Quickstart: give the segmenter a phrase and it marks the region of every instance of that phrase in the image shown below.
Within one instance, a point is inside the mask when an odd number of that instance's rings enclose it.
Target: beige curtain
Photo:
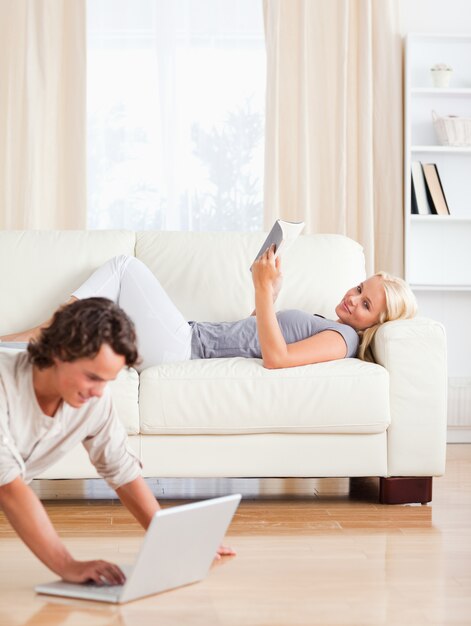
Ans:
[[[59,229],[86,228],[85,115],[85,70],[86,48],[85,25],[85,0],[0,0],[0,40],[3,44],[0,59],[0,229]]]
[[[396,1],[392,0],[264,0],[268,72],[265,169],[265,225],[268,229],[276,218],[306,221],[306,233],[340,233],[359,241],[365,249],[368,274],[381,269],[403,275],[402,152],[402,78],[401,41],[397,31]]]

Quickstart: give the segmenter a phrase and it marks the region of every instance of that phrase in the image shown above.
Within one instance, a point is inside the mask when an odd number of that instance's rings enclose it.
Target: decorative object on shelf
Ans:
[[[449,86],[451,78],[453,71],[452,67],[444,63],[439,63],[432,66],[430,70],[431,71],[432,81],[433,86],[437,88],[446,88]]]
[[[439,143],[446,146],[471,146],[471,117],[449,116],[440,116],[434,111],[432,111],[432,116],[434,127]]]

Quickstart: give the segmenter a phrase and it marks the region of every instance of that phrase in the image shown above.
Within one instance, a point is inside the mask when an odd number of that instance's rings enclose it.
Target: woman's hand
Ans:
[[[275,302],[281,290],[283,282],[283,275],[281,269],[281,257],[277,257],[275,260],[275,266],[278,271],[278,274],[273,283],[273,302]]]
[[[275,258],[275,246],[271,245],[252,265],[252,277],[255,290],[260,289],[268,289],[272,292],[273,302],[275,301],[282,287],[283,276],[281,270],[281,261],[280,257]]]

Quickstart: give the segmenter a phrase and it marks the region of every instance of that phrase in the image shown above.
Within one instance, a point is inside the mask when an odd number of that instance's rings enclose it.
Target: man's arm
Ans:
[[[21,478],[17,477],[10,483],[0,486],[0,506],[14,529],[31,551],[49,568],[65,580],[72,582],[84,582],[88,580],[93,580],[98,583],[122,584],[125,579],[124,575],[116,565],[102,561],[78,561],[73,558],[60,539],[39,499]]]
[[[155,512],[160,509],[160,505],[141,476],[132,481],[116,489],[117,494],[124,505],[142,526],[147,529]]]

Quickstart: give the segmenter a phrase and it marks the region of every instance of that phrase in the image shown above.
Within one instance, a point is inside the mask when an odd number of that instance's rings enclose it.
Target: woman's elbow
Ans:
[[[283,368],[284,366],[281,360],[272,358],[263,358],[262,361],[263,367],[270,370]]]
[[[279,348],[281,349],[270,349],[262,350],[262,357],[263,367],[267,369],[280,369],[289,366],[290,356],[287,350]]]

